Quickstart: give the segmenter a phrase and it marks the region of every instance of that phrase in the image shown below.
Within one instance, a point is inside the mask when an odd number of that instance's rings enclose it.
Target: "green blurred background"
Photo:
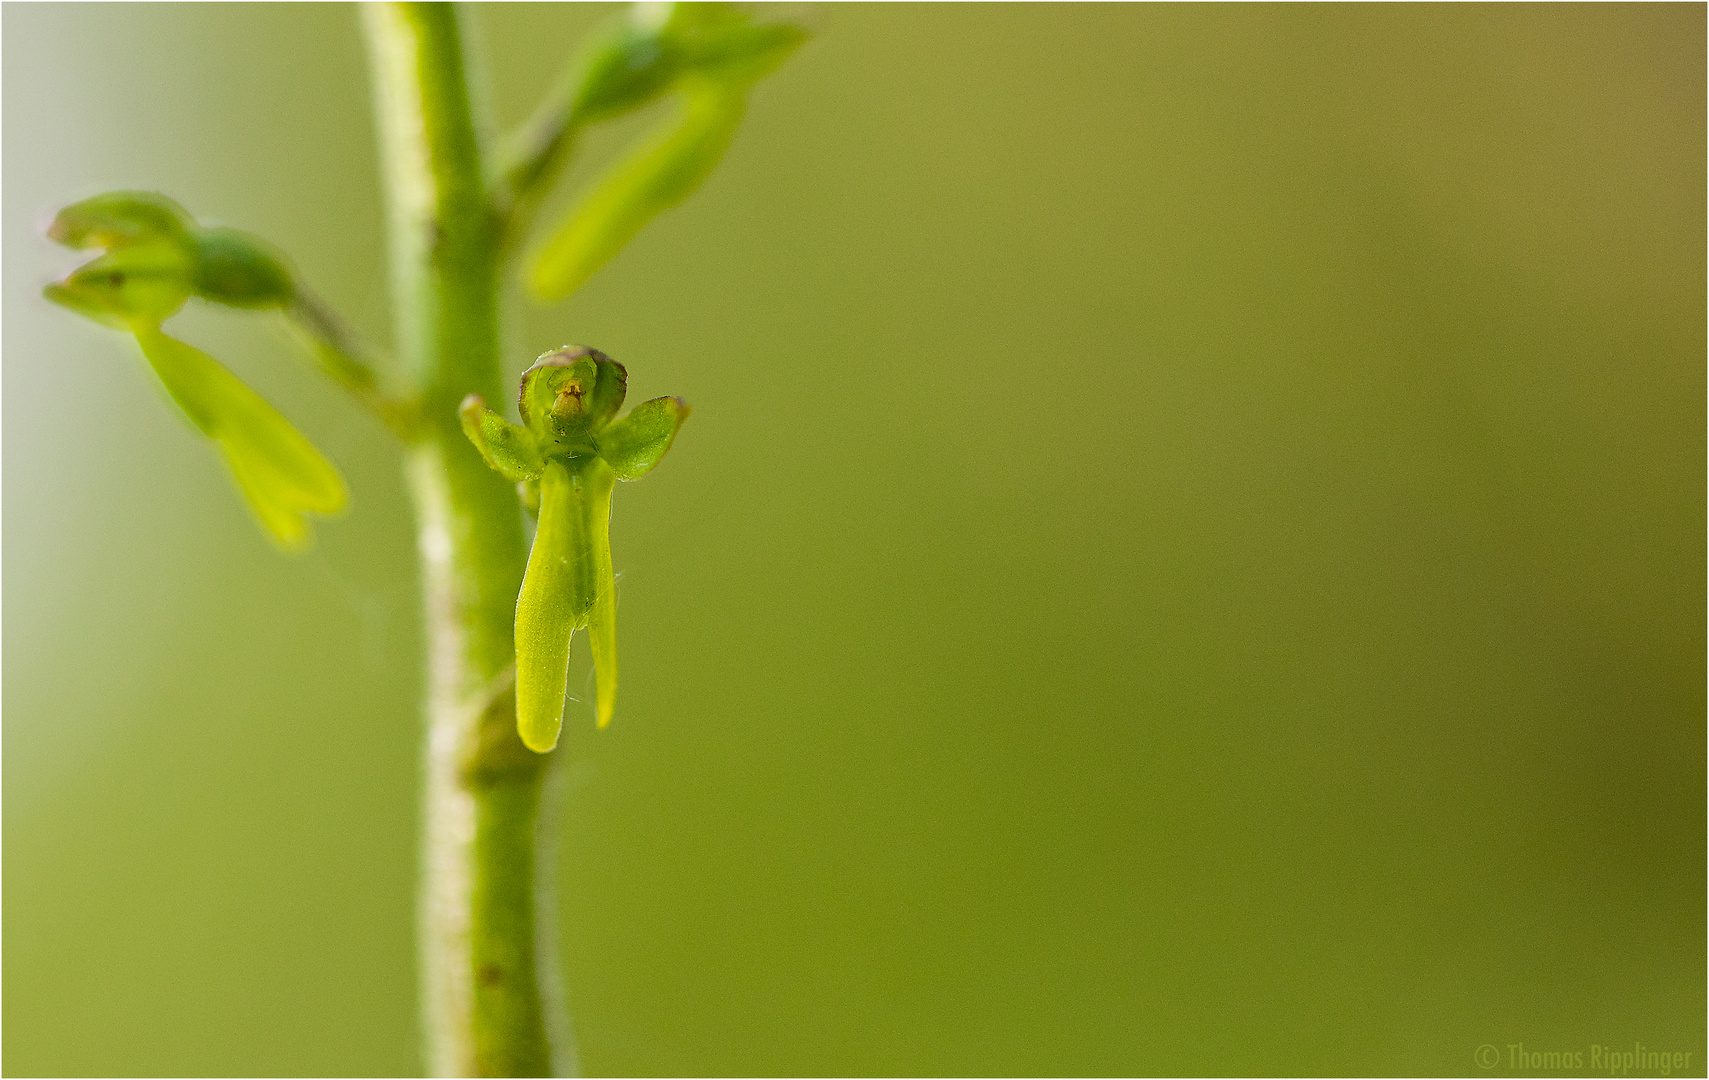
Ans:
[[[1476,1047],[1630,1045],[1689,1053],[1700,1076],[1705,1054],[1705,7],[824,6],[815,41],[762,89],[724,166],[567,305],[514,311],[514,367],[563,342],[593,343],[628,364],[636,397],[683,394],[696,412],[665,468],[616,499],[625,685],[617,723],[597,736],[584,703],[564,744],[561,945],[583,1066],[594,1074],[1473,1073]],[[374,424],[306,369],[283,328],[252,316],[191,310],[172,325],[252,379],[344,466],[356,506],[296,562],[270,551],[208,451],[163,404],[125,340],[39,300],[39,285],[77,261],[38,235],[57,205],[115,186],[165,190],[203,217],[270,236],[374,339],[388,336],[377,170],[355,11],[344,6],[8,6],[4,7],[4,1070],[12,1075],[406,1074],[418,1071],[412,930],[420,647],[408,509],[393,454]],[[478,12],[496,116],[519,121],[603,6],[488,6]],[[646,121],[594,138],[566,196]]]

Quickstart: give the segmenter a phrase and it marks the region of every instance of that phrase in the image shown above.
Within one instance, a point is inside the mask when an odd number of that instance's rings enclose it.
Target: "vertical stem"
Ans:
[[[497,216],[489,199],[458,11],[445,3],[364,6],[388,202],[392,279],[399,346],[414,374],[422,407],[421,436],[409,449],[406,469],[416,509],[425,606],[428,677],[420,934],[425,1022],[430,1067],[436,1075],[537,1076],[552,1073],[552,1042],[542,1001],[553,999],[554,957],[537,953],[537,944],[551,940],[537,925],[537,910],[551,918],[546,875],[536,873],[536,850],[549,857],[540,793],[551,758],[524,749],[515,729],[513,617],[527,554],[515,488],[485,466],[461,432],[455,408],[466,393],[500,398]]]

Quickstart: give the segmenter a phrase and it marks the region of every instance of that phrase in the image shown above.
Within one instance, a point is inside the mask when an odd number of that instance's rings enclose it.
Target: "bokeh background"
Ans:
[[[625,685],[617,724],[597,736],[583,704],[564,744],[561,946],[582,1061],[592,1074],[1472,1073],[1479,1045],[1575,1050],[1637,1042],[1705,1060],[1705,9],[1701,6],[1139,6],[824,6],[817,39],[761,90],[725,165],[568,304],[514,310],[514,367],[563,342],[593,343],[628,364],[636,397],[683,394],[696,412],[665,468],[617,497]],[[412,930],[420,643],[408,508],[392,452],[375,426],[306,368],[283,328],[259,317],[191,309],[172,325],[260,386],[346,469],[356,507],[295,562],[269,549],[206,449],[163,404],[125,340],[39,300],[39,286],[77,261],[38,235],[57,205],[116,186],[165,190],[203,217],[270,236],[376,341],[388,337],[375,154],[356,13],[346,6],[8,5],[4,17],[4,1062],[10,1075],[407,1074],[418,1071]],[[479,10],[494,113],[520,120],[603,6],[492,6]],[[647,121],[593,138],[565,198]]]

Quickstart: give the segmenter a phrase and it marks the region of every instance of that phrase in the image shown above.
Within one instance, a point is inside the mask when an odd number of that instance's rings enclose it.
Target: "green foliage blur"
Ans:
[[[1642,1044],[1705,1061],[1705,12],[1703,6],[825,6],[812,41],[754,91],[726,157],[695,197],[658,219],[565,305],[513,309],[514,366],[575,341],[627,364],[634,395],[682,394],[696,409],[665,470],[619,494],[612,524],[625,680],[617,722],[595,733],[589,661],[578,644],[564,734],[561,947],[581,1058],[590,1074],[1510,1074],[1508,1051]],[[75,262],[40,234],[54,208],[105,189],[166,190],[206,221],[266,235],[372,339],[388,335],[377,168],[355,12],[335,5],[5,5],[3,30],[4,1072],[17,1075],[386,1075],[418,1072],[412,908],[421,663],[408,508],[388,438],[271,324],[203,307],[174,322],[296,421],[348,478],[352,507],[301,561],[277,556],[122,339],[39,298]],[[493,108],[507,127],[522,121],[604,7],[489,5],[480,9]],[[564,205],[664,111],[593,132],[554,205]]]

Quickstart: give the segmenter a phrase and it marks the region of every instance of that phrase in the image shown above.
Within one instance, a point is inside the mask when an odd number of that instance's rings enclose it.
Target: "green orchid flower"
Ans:
[[[615,481],[637,481],[665,455],[691,408],[679,398],[651,399],[617,419],[625,398],[627,374],[624,367],[596,350],[574,345],[543,354],[521,377],[518,426],[487,407],[478,394],[467,397],[459,408],[463,429],[489,466],[522,486],[525,502],[537,511],[538,523],[515,613],[517,729],[524,744],[541,754],[555,747],[561,727],[571,639],[576,629],[587,628],[597,683],[597,723],[603,729],[612,719],[616,692],[615,592],[609,544],[610,505]]]
[[[348,493],[336,468],[268,403],[216,359],[162,332],[161,325],[193,297],[241,308],[285,308],[297,302],[299,292],[287,261],[258,238],[227,228],[201,228],[172,200],[149,192],[113,192],[62,209],[46,232],[49,238],[73,248],[105,250],[44,290],[45,297],[107,326],[131,333],[166,393],[194,427],[216,445],[237,486],[267,535],[286,551],[302,551],[312,542],[307,515],[333,516],[345,507]]]

